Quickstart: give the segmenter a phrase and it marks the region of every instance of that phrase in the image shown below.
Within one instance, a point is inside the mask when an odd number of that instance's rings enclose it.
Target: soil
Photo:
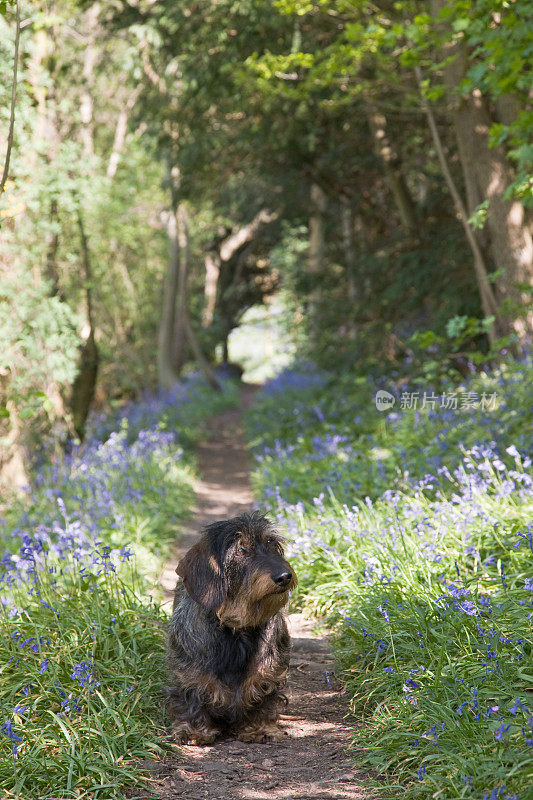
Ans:
[[[286,736],[280,743],[248,744],[233,740],[222,740],[208,747],[176,746],[176,756],[140,764],[149,773],[147,793],[133,795],[138,799],[194,800],[379,800],[375,792],[368,787],[370,774],[354,767],[355,753],[346,754],[352,738],[352,730],[346,719],[349,704],[333,676],[333,662],[327,638],[313,631],[314,623],[297,613],[287,615],[293,646],[288,688],[289,705],[280,722]],[[227,411],[213,418],[208,424],[205,441],[197,448],[201,478],[196,485],[196,504],[190,529],[178,542],[174,553],[162,573],[161,582],[169,603],[176,580],[175,569],[178,560],[197,539],[201,530],[206,524],[253,508],[254,503],[249,480],[250,466],[241,425],[242,410],[253,404],[254,386],[244,386],[241,395],[241,408]]]

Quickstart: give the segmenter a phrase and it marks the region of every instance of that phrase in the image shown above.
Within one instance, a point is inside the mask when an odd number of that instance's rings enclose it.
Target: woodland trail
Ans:
[[[132,795],[137,799],[186,800],[379,800],[375,792],[366,786],[368,773],[354,770],[353,757],[345,754],[351,738],[351,731],[344,718],[348,710],[347,703],[331,676],[332,659],[327,639],[312,632],[313,625],[300,614],[289,614],[288,619],[293,645],[288,689],[289,705],[281,721],[287,736],[280,743],[248,744],[233,740],[223,740],[207,747],[183,746],[175,757],[143,763],[142,767],[150,773],[148,793]],[[218,415],[209,422],[205,442],[197,449],[201,477],[196,486],[196,503],[189,532],[178,540],[175,552],[163,570],[161,581],[168,599],[176,582],[175,567],[180,557],[197,539],[200,531],[207,523],[253,508],[254,503],[249,480],[250,467],[241,425],[242,410],[253,403],[255,387],[243,386],[240,407]]]

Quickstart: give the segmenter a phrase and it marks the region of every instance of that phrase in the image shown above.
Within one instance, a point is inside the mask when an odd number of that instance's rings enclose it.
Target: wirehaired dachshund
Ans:
[[[289,666],[290,640],[282,609],[287,604],[290,592],[297,584],[296,576],[285,558],[282,543],[269,520],[258,511],[208,525],[198,543],[193,546],[180,561],[176,570],[181,579],[177,584],[167,643],[167,658],[171,684],[167,691],[167,708],[176,740],[197,745],[212,743],[218,735],[230,735],[246,742],[266,741],[279,736],[278,720],[280,708],[287,700],[282,693]]]

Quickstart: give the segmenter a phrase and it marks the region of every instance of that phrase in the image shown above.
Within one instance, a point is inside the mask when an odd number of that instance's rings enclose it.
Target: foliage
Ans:
[[[253,301],[261,303],[280,285],[298,322],[300,351],[323,365],[360,369],[402,360],[416,331],[430,329],[445,339],[449,320],[468,318],[466,345],[487,362],[492,356],[471,257],[446,187],[423,112],[413,65],[419,65],[439,124],[444,150],[460,191],[465,191],[451,117],[453,97],[481,91],[493,113],[490,142],[504,152],[510,178],[505,194],[528,202],[530,113],[527,108],[528,4],[448,2],[432,15],[422,3],[409,0],[372,7],[362,2],[252,2],[248,0],[194,3],[120,4],[56,0],[45,8],[27,0],[21,48],[16,134],[8,186],[1,201],[2,251],[16,287],[25,288],[29,269],[38,294],[57,298],[74,314],[79,345],[85,340],[89,296],[100,357],[98,401],[136,395],[143,383],[155,383],[157,333],[167,253],[164,229],[172,182],[176,202],[188,204],[191,318],[203,349],[212,357]],[[231,259],[221,262],[212,323],[204,322],[207,255],[266,208],[275,220]],[[491,202],[484,195],[469,209],[495,288],[507,277],[493,250],[485,222],[491,219]],[[326,198],[320,271],[308,270],[311,186],[320,186]],[[8,18],[0,17],[0,117],[6,130],[14,33]],[[446,51],[465,47],[465,70],[461,83],[445,97]],[[86,234],[92,275],[82,277],[81,212]],[[65,374],[55,381],[57,392],[67,399],[73,379]],[[448,352],[432,358],[436,380]]]
[[[91,290],[96,337],[101,351],[100,396],[135,392],[140,381],[153,381],[161,282],[167,252],[158,217],[163,204],[161,167],[140,142],[141,132],[124,131],[124,141],[115,153],[117,133],[134,106],[136,89],[131,45],[110,36],[101,25],[88,29],[85,40],[71,27],[87,25],[87,14],[68,0],[62,0],[45,9],[30,2],[24,12],[35,24],[23,31],[20,59],[20,77],[16,114],[16,129],[8,183],[0,204],[2,224],[1,252],[13,290],[27,295],[36,316],[56,315],[59,327],[65,314],[75,321],[72,332],[79,346],[84,340],[84,327],[87,322],[86,291]],[[12,65],[12,30],[1,18],[2,42],[0,49],[0,106],[7,109]],[[81,211],[86,229],[92,274],[89,284],[82,277],[82,252],[78,216]],[[73,378],[72,373],[57,374],[56,385],[68,397]],[[90,53],[94,54],[92,71],[85,65]],[[117,171],[112,175],[108,171],[113,158]],[[72,343],[64,341],[66,355]],[[19,373],[22,378],[25,362],[21,362]],[[40,297],[44,308],[36,310]],[[27,385],[33,380],[28,372]]]
[[[522,371],[531,375],[531,363],[480,375],[461,388],[470,404],[474,393],[497,392],[499,407],[495,412],[469,405],[456,411],[434,407],[379,412],[374,405],[375,390],[362,378],[347,392],[348,380],[311,371],[288,372],[266,386],[248,421],[257,459],[256,487],[286,533],[299,578],[298,601],[333,626],[340,673],[352,697],[358,763],[365,760],[393,789],[401,786],[407,797],[483,797],[526,798],[532,775],[531,641],[533,532],[530,511],[533,498],[531,402],[526,390],[520,391]]]
[[[69,306],[56,297],[50,297],[45,286],[34,287],[27,271],[21,287],[20,277],[8,273],[0,276],[0,349],[2,361],[0,367],[2,377],[0,402],[6,412],[8,404],[19,409],[19,415],[28,417],[40,410],[52,411],[51,403],[46,394],[47,388],[55,382],[68,384],[75,376],[78,339],[75,332],[77,321]]]
[[[192,498],[191,453],[180,445],[189,444],[202,418],[231,401],[231,391],[221,399],[196,379],[165,397],[150,397],[129,406],[118,428],[111,432],[103,419],[98,423],[106,438],[91,437],[84,449],[77,450],[61,462],[42,467],[23,506],[9,508],[0,531],[2,545],[6,548],[0,563],[0,605],[2,694],[0,701],[0,784],[6,797],[45,798],[58,797],[124,797],[123,790],[140,776],[135,761],[158,754],[164,746],[162,723],[163,629],[166,614],[154,600],[156,576],[175,536],[177,523],[188,511]]]

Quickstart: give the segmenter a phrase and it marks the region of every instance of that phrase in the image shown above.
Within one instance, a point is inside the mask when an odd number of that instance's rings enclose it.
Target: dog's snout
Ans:
[[[272,579],[278,586],[283,587],[289,584],[292,578],[292,573],[285,569],[283,571],[276,573],[272,574]]]

